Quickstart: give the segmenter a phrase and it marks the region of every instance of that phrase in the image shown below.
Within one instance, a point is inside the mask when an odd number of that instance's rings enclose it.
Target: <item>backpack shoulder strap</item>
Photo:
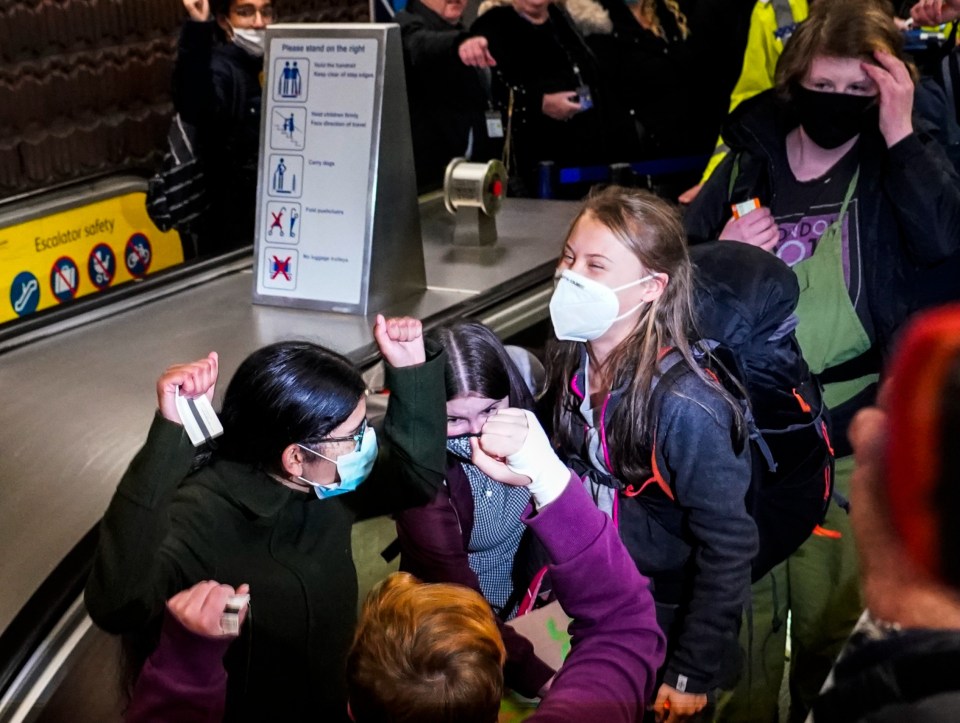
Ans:
[[[624,495],[628,497],[636,497],[643,493],[650,485],[655,484],[671,502],[676,500],[675,495],[669,483],[661,472],[657,461],[656,442],[654,441],[651,450],[651,477],[645,481],[637,488],[630,484],[623,491]]]
[[[654,377],[648,403],[651,419],[658,419],[663,396],[678,378],[689,371],[681,358],[675,360],[663,374]],[[635,497],[641,494],[651,485],[656,485],[668,499],[675,502],[675,495],[669,482],[663,474],[657,460],[656,429],[654,424],[651,447],[651,476],[638,487],[629,484],[624,490],[624,495],[628,497]],[[660,356],[661,363],[673,355],[679,356],[679,352],[674,349],[670,349]]]

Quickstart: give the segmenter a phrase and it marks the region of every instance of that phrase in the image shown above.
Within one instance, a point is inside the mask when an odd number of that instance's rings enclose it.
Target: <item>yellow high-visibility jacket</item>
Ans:
[[[741,74],[731,95],[729,112],[733,111],[740,103],[774,86],[775,68],[784,48],[784,36],[792,32],[792,26],[806,19],[808,14],[808,0],[759,0],[752,11],[747,44]],[[706,181],[725,156],[729,149],[723,143],[722,138],[718,138],[717,146],[700,182]]]

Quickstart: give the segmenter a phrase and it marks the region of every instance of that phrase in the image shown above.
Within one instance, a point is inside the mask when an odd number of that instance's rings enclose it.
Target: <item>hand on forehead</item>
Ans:
[[[803,83],[807,88],[824,92],[829,92],[868,95],[876,94],[877,88],[874,82],[863,67],[864,61],[859,58],[842,58],[818,55],[814,58],[806,75]]]

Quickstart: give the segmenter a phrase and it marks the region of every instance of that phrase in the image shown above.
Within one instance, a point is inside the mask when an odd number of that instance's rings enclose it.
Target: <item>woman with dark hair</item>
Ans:
[[[941,147],[925,132],[913,112],[915,70],[903,61],[903,40],[890,15],[874,0],[847,0],[841,3],[818,3],[790,39],[776,69],[776,88],[742,103],[731,117],[723,136],[731,150],[690,207],[684,221],[692,241],[720,238],[752,244],[774,253],[792,267],[801,285],[796,335],[811,371],[820,376],[833,422],[831,440],[837,457],[835,487],[846,498],[853,460],[846,430],[853,415],[875,399],[881,360],[907,314],[919,306],[960,294],[960,280],[930,275],[960,247],[960,183]],[[777,654],[781,671],[787,628],[781,622],[791,610],[791,692],[796,717],[803,718],[862,609],[855,552],[847,514],[832,504],[824,524],[773,576],[780,576],[762,609],[754,597],[755,643]],[[772,667],[766,681],[767,699],[775,711],[781,678]],[[751,211],[731,214],[731,204],[745,203]]]
[[[202,163],[210,207],[194,224],[198,254],[208,255],[251,244],[254,238],[256,181],[259,147],[264,44],[264,31],[275,18],[272,0],[182,0],[189,16],[181,31],[173,79],[174,106],[181,119],[196,130],[196,154]]]
[[[693,346],[693,271],[679,217],[669,204],[646,192],[610,187],[590,195],[571,227],[557,269],[559,277],[549,310],[558,341],[552,344],[548,362],[549,390],[554,396],[554,438],[564,458],[583,478],[597,505],[617,521],[620,534],[640,572],[651,579],[658,620],[668,639],[667,656],[654,709],[659,720],[682,721],[705,713],[709,697],[717,688],[730,687],[740,671],[737,635],[742,608],[748,596],[752,560],[757,550],[757,530],[744,502],[751,478],[751,461],[741,406],[703,369],[701,355]],[[660,403],[650,404],[655,387]]]
[[[480,322],[458,322],[430,331],[424,339],[420,322],[410,318],[388,319],[378,318],[375,332],[384,359],[396,369],[425,358],[425,349],[444,351],[446,360],[444,372],[446,404],[430,411],[439,418],[446,418],[445,471],[435,479],[440,490],[428,504],[404,510],[396,516],[401,552],[401,568],[426,582],[458,583],[478,591],[490,604],[500,625],[508,653],[505,671],[507,685],[527,696],[539,695],[554,671],[534,655],[531,644],[502,623],[514,617],[531,582],[546,560],[539,558],[520,518],[531,497],[527,488],[504,485],[486,475],[472,463],[473,445],[487,419],[502,408],[533,410],[534,400],[521,374],[496,335]]]
[[[181,422],[176,396],[212,398],[218,374],[218,355],[167,369],[156,384],[159,408],[146,442],[123,477],[102,522],[100,542],[84,597],[93,621],[111,633],[142,633],[157,622],[170,595],[204,580],[217,579],[235,588],[248,583],[252,602],[245,631],[225,657],[229,677],[226,720],[278,720],[344,721],[346,713],[343,667],[356,619],[357,579],[351,552],[351,526],[358,512],[384,511],[430,499],[444,456],[433,451],[443,442],[442,421],[410,414],[407,398],[413,396],[428,409],[431,398],[442,404],[442,386],[430,370],[444,360],[434,359],[417,368],[392,371],[388,379],[395,396],[384,424],[405,463],[395,469],[380,455],[384,473],[364,483],[378,457],[377,435],[366,423],[365,383],[347,358],[308,342],[280,342],[255,351],[239,367],[227,389],[221,413],[224,435],[210,443],[211,453],[199,460]],[[407,409],[404,428],[393,424],[393,409]]]

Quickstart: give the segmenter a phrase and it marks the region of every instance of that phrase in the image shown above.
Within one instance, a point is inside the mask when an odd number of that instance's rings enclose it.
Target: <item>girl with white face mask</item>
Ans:
[[[668,204],[645,192],[612,187],[590,196],[573,225],[563,247],[550,313],[558,341],[551,347],[548,370],[551,393],[557,396],[554,408],[555,440],[570,466],[582,476],[598,505],[617,520],[622,538],[641,572],[652,579],[659,621],[668,639],[668,654],[654,707],[658,720],[681,721],[707,715],[708,699],[717,688],[731,685],[739,670],[737,635],[741,610],[750,586],[750,565],[757,548],[757,530],[743,503],[752,476],[749,448],[743,439],[744,423],[739,405],[702,371],[690,342],[692,324],[692,269],[680,220]],[[661,400],[655,413],[648,402],[661,374],[679,363],[687,368],[657,393]]]

